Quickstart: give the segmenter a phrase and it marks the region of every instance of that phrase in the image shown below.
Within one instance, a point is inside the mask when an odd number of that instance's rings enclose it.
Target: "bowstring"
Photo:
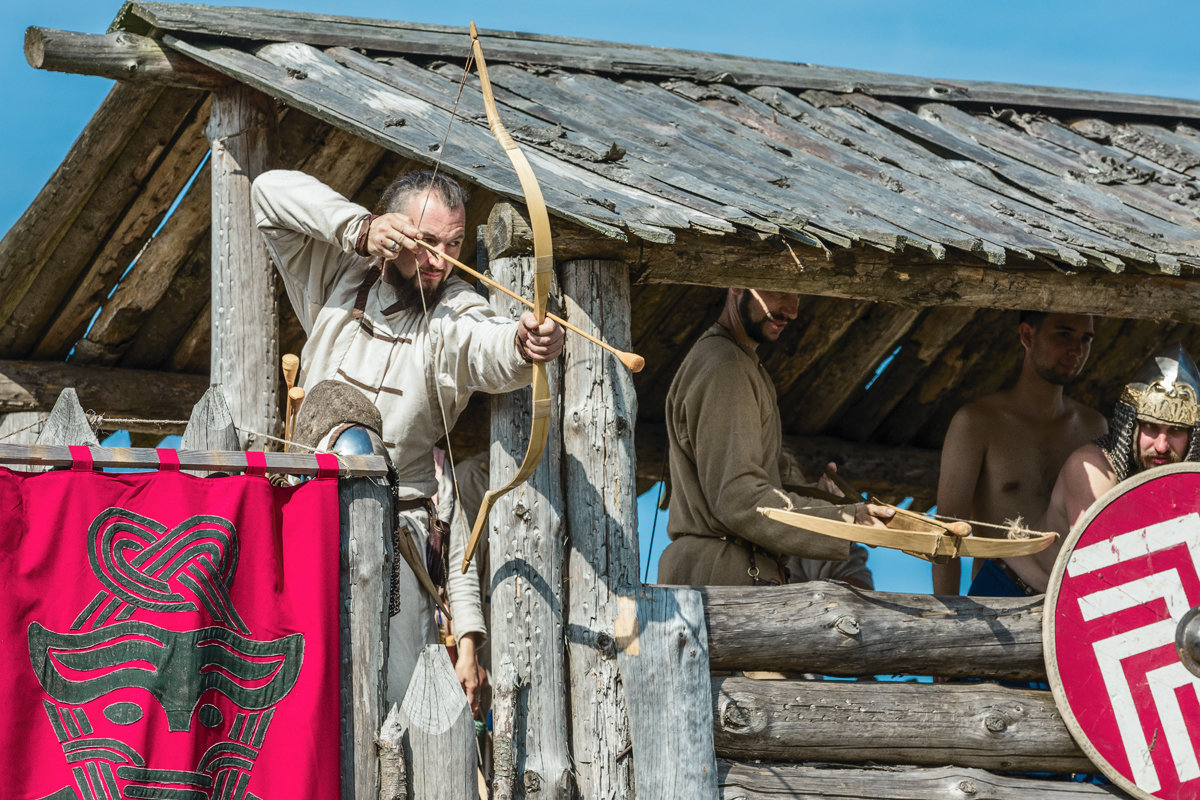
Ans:
[[[470,531],[466,528],[465,518],[456,470],[456,461],[452,447],[449,424],[436,373],[436,364],[430,364],[435,371],[433,378],[434,391],[445,435],[446,455],[453,491],[455,504],[464,541],[464,547]],[[450,111],[450,118],[443,139],[439,148],[430,183],[432,187],[439,173],[451,130],[457,115],[457,111],[464,93],[466,81],[474,61],[473,49],[469,48],[454,103]],[[429,309],[418,269],[416,277],[417,290],[421,300],[423,314],[428,324]],[[428,203],[428,193],[415,225],[419,232]]]

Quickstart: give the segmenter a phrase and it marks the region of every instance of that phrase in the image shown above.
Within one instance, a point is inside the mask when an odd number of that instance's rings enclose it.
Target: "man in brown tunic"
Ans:
[[[668,532],[672,540],[659,561],[659,582],[670,584],[707,585],[745,585],[786,582],[782,566],[787,556],[806,557],[794,567],[805,572],[818,559],[845,561],[850,555],[849,543],[768,520],[755,510],[761,506],[790,509],[824,506],[817,513],[870,525],[891,517],[891,509],[861,503],[852,507],[839,507],[784,491],[781,470],[782,428],[774,384],[756,354],[758,344],[775,341],[799,310],[797,294],[730,288],[720,319],[692,347],[671,384],[666,404],[672,496]],[[870,577],[857,550],[854,567],[861,586]],[[799,576],[801,580],[819,577],[839,577],[835,570]]]

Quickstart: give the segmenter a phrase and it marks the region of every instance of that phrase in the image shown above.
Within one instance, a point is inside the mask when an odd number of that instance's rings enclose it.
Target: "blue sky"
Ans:
[[[208,0],[208,5],[265,7],[462,26],[473,19],[482,27],[690,49],[949,79],[985,80],[1200,99],[1200,48],[1195,47],[1194,32],[1200,29],[1200,4],[1190,0],[1146,0],[1136,3],[1095,0],[983,2],[918,0],[898,3],[893,0],[767,0],[743,4],[617,0],[602,3],[527,1],[489,3],[442,0],[421,5],[350,0],[277,0],[270,2]],[[121,7],[115,0],[63,0],[45,5],[11,0],[0,6],[0,140],[4,180],[0,182],[0,230],[7,231],[40,190],[112,85],[98,78],[41,72],[27,66],[22,52],[25,27],[34,26],[103,34]],[[929,592],[929,567],[911,558],[876,550],[871,559],[880,589]],[[653,516],[652,505],[642,503],[643,529]],[[661,516],[654,550],[666,542]]]

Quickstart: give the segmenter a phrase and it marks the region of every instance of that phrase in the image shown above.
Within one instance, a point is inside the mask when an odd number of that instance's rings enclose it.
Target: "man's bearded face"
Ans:
[[[460,256],[465,234],[465,208],[450,209],[436,194],[423,193],[410,200],[401,210],[422,232],[424,241],[439,251],[456,259]],[[402,247],[396,258],[388,262],[389,267],[394,268],[403,282],[421,288],[427,297],[437,290],[453,270],[453,265],[448,261],[419,246],[416,254]]]
[[[763,303],[758,303],[750,289],[745,289],[742,293],[738,308],[743,329],[752,340],[759,344],[776,341],[782,333],[789,321],[796,318],[798,307],[798,296],[790,293],[762,291],[758,293]]]
[[[1137,461],[1141,470],[1147,469],[1168,464],[1181,462],[1187,454],[1191,431],[1187,428],[1146,421],[1139,422],[1137,442]]]

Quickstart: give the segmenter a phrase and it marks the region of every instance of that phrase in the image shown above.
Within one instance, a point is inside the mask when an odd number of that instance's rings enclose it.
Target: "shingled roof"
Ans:
[[[485,31],[483,40],[502,116],[538,174],[561,243],[556,257],[608,257],[628,262],[635,281],[633,339],[650,366],[638,379],[641,422],[659,421],[666,387],[689,343],[717,314],[721,286],[746,285],[804,291],[800,320],[764,358],[777,379],[788,432],[891,445],[936,447],[955,408],[1011,378],[1020,355],[1008,310],[1020,306],[1101,313],[1096,352],[1076,395],[1091,403],[1109,403],[1131,367],[1166,340],[1200,345],[1192,324],[1200,315],[1200,102],[976,82],[944,81],[560,37]],[[136,63],[107,99],[47,187],[0,244],[0,358],[203,373],[208,371],[208,184],[204,166],[208,89],[234,80],[280,99],[278,164],[313,172],[367,206],[397,169],[436,162],[473,188],[469,223],[480,224],[497,198],[521,199],[518,181],[488,131],[474,75],[459,95],[470,40],[463,29],[297,13],[132,1],[120,10],[108,39],[165,46],[188,89],[140,80]],[[287,316],[281,346],[296,350],[302,334]],[[931,454],[904,450],[927,468]]]

